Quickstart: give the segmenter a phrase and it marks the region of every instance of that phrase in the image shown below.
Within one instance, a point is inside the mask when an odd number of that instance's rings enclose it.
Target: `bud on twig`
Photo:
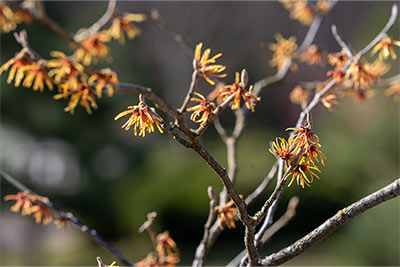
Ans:
[[[212,186],[209,186],[207,189],[208,196],[210,199],[211,200],[215,200],[216,198],[216,194]]]
[[[240,86],[243,88],[245,88],[248,82],[248,74],[246,70],[247,69],[243,69],[241,73],[241,79]]]

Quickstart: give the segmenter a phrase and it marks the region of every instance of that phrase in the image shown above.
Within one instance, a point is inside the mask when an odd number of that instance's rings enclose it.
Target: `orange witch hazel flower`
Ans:
[[[292,103],[300,105],[308,102],[311,92],[306,88],[303,87],[299,85],[297,85],[291,92],[289,96],[289,98]]]
[[[15,30],[18,24],[23,22],[30,23],[32,19],[31,15],[21,9],[14,11],[7,5],[6,1],[0,1],[0,31],[6,33]]]
[[[304,62],[305,62],[309,65],[316,65],[323,66],[324,64],[324,54],[321,50],[317,45],[313,44],[300,56],[300,59]]]
[[[8,77],[7,82],[9,85],[14,79],[14,84],[17,88],[20,85],[25,76],[27,67],[31,64],[32,64],[32,60],[26,56],[26,54],[24,50],[21,51],[17,53],[16,53],[15,57],[12,58],[3,64],[0,68],[0,75],[5,71],[6,71],[11,67]]]
[[[142,96],[140,96],[140,101],[138,105],[133,106],[129,106],[127,110],[120,113],[113,119],[118,121],[118,119],[131,113],[132,114],[128,120],[121,128],[126,128],[124,129],[129,130],[132,125],[134,126],[134,135],[137,136],[137,127],[140,130],[139,135],[144,137],[147,129],[148,133],[154,132],[154,122],[161,134],[163,131],[162,126],[163,120],[158,115],[153,108],[151,108],[145,104]]]
[[[375,72],[371,71],[371,67],[370,64],[363,64],[359,62],[353,62],[348,69],[345,77],[348,78],[353,81],[355,89],[359,89],[361,86],[361,89],[365,89],[366,87],[370,87],[372,86],[374,82],[378,77]]]
[[[281,34],[277,33],[274,38],[278,41],[275,43],[271,43],[268,48],[274,52],[272,60],[270,61],[270,65],[273,67],[277,66],[278,70],[281,69],[285,62],[288,57],[290,58],[294,56],[294,52],[296,51],[298,47],[296,43],[296,37],[293,36],[288,39],[283,38]]]
[[[314,19],[314,15],[313,11],[307,1],[294,1],[294,2],[289,10],[290,10],[290,17],[293,19],[297,20],[302,24],[308,26],[312,23]]]
[[[296,128],[287,128],[286,131],[290,130],[292,131],[296,131],[298,132],[290,137],[289,138],[289,142],[292,142],[297,148],[305,146],[307,149],[311,141],[312,143],[316,143],[320,142],[318,137],[315,133],[311,131],[311,128],[308,124],[307,126],[303,126]]]
[[[308,162],[303,158],[299,164],[295,165],[293,171],[291,171],[288,175],[289,177],[292,173],[292,177],[291,180],[288,185],[290,187],[294,180],[296,180],[297,184],[304,188],[304,185],[310,186],[310,185],[313,181],[313,177],[319,179],[318,175],[317,175],[312,171],[314,170],[320,172],[320,170],[316,166],[311,164],[311,162]],[[307,174],[309,174],[309,177],[307,177]]]
[[[293,141],[288,142],[283,138],[279,138],[279,142],[277,137],[276,141],[272,142],[271,149],[270,147],[269,152],[278,157],[286,161],[290,160],[293,155],[296,154],[295,147],[293,147]]]
[[[396,41],[391,38],[392,37],[386,36],[384,37],[383,37],[381,41],[375,46],[371,52],[372,54],[373,55],[377,53],[379,50],[379,59],[384,60],[382,59],[387,59],[390,55],[393,60],[397,59],[397,56],[395,52],[393,47],[394,45],[400,47],[400,41]]]
[[[132,39],[140,34],[141,34],[141,30],[136,26],[131,23],[136,22],[138,23],[146,20],[146,15],[142,14],[125,13],[121,16],[118,16],[113,19],[112,25],[107,32],[108,35],[117,40],[122,44],[126,43],[125,42],[125,38],[124,33],[125,32],[128,38]]]
[[[187,108],[187,111],[195,111],[191,114],[190,119],[193,121],[202,125],[206,123],[209,116],[213,112],[215,108],[215,104],[213,102],[209,102],[204,96],[199,93],[195,92],[194,94],[198,96],[200,98],[191,98],[191,101],[198,102],[199,104],[192,107]]]
[[[31,87],[33,83],[33,90],[43,92],[44,88],[44,84],[46,84],[49,89],[53,91],[53,83],[47,72],[40,64],[36,63],[32,63],[32,64],[25,67],[25,69],[27,73],[23,83],[24,88],[25,87]]]
[[[103,43],[109,42],[111,38],[106,32],[98,32],[93,35],[87,37],[87,38],[80,42],[81,46],[76,49],[74,55],[76,60],[87,66],[92,63],[97,63],[99,58],[107,58],[110,62],[111,58],[108,56],[109,52],[109,48]]]
[[[169,255],[179,254],[179,251],[175,242],[171,237],[168,231],[166,231],[162,233],[157,235],[156,242],[156,250],[161,259]]]
[[[348,58],[344,50],[340,51],[342,52],[334,53],[332,53],[328,54],[328,60],[329,64],[333,65],[334,66],[339,70],[343,67],[344,67],[348,60]]]
[[[389,88],[385,90],[385,95],[388,96],[392,96],[392,94],[395,100],[396,101],[400,101],[400,81],[399,81],[392,83]]]
[[[243,69],[241,77],[237,71],[235,77],[235,82],[231,85],[225,86],[225,89],[229,89],[229,91],[221,91],[221,95],[224,101],[228,98],[234,95],[233,102],[230,109],[235,110],[240,108],[241,98],[244,101],[247,108],[254,112],[255,105],[254,101],[260,101],[262,97],[253,96],[253,86],[250,86],[248,91],[243,88],[247,85],[247,71]]]
[[[334,94],[329,94],[323,97],[322,97],[320,101],[323,107],[330,111],[332,110],[333,105],[336,105],[340,103],[336,100],[337,98],[338,97]]]
[[[74,115],[74,111],[78,103],[85,108],[88,114],[92,114],[91,108],[97,109],[97,104],[95,100],[93,90],[89,87],[85,81],[82,81],[78,86],[78,90],[69,91],[67,90],[69,86],[67,82],[60,85],[59,84],[59,88],[62,92],[58,94],[53,96],[54,99],[58,99],[65,98],[70,95],[71,97],[67,107],[63,110]],[[67,95],[63,92],[68,91],[68,92]]]
[[[79,76],[86,76],[83,72],[84,70],[83,66],[77,62],[70,59],[63,53],[58,51],[51,52],[51,56],[56,58],[47,62],[47,66],[50,68],[49,75],[53,77],[55,83],[57,84],[64,83],[65,85],[63,86],[66,91],[64,91],[65,97],[69,90],[74,90],[78,89],[79,81]]]
[[[221,78],[226,77],[226,74],[219,74],[222,72],[226,69],[226,67],[222,65],[214,64],[212,63],[216,63],[216,59],[222,56],[222,52],[216,55],[211,58],[209,58],[211,52],[210,48],[206,49],[201,55],[202,45],[204,44],[200,43],[196,45],[194,59],[193,64],[193,68],[198,71],[199,75],[204,77],[209,84],[213,85],[216,83],[210,79],[207,75],[211,75],[212,76]]]
[[[219,225],[220,229],[223,229],[223,224],[225,223],[228,228],[231,229],[236,227],[235,221],[239,220],[237,207],[233,207],[235,201],[231,200],[228,202],[223,206],[216,206],[215,209],[218,213],[219,217]]]
[[[104,87],[107,95],[107,96],[111,97],[113,95],[115,86],[118,82],[118,78],[116,73],[110,69],[106,68],[101,70],[90,76],[88,82],[96,88],[96,91],[97,97],[101,98],[103,89]]]
[[[150,252],[145,258],[135,264],[136,266],[145,267],[151,267],[160,266],[158,262],[157,257],[153,254],[155,253]]]
[[[31,208],[31,213],[32,213],[36,223],[39,224],[40,224],[42,221],[45,226],[53,221],[53,216],[52,218],[53,212],[53,210],[47,206],[43,204],[38,204],[40,205],[36,205]]]
[[[32,207],[32,203],[37,200],[37,196],[31,195],[27,192],[18,192],[17,194],[13,195],[8,195],[4,197],[5,202],[6,201],[10,200],[14,200],[17,202],[11,207],[11,211],[16,213],[20,211],[21,210],[23,216],[28,215],[32,213],[31,209]]]

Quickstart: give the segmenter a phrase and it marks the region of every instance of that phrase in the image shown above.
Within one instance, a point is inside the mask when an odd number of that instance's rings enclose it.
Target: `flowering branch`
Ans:
[[[217,131],[226,145],[227,150],[228,172],[232,175],[229,175],[233,181],[235,180],[237,171],[237,157],[235,156],[237,153],[237,143],[245,127],[247,110],[243,107],[235,112],[236,119],[234,129],[230,137],[227,135],[225,130],[218,120],[215,124]],[[262,89],[270,85],[280,81],[285,77],[289,70],[293,60],[289,57],[286,57],[282,66],[275,75],[269,76],[260,80],[254,84],[253,95],[258,96]],[[317,18],[310,27],[302,44],[300,47],[303,51],[307,49],[314,39],[319,29],[323,19],[317,16]],[[217,222],[215,222],[210,231],[209,239],[209,248],[214,243],[222,231]],[[274,166],[266,177],[273,176],[269,179],[265,179],[256,190],[257,193],[253,194],[254,199],[250,199],[249,203],[251,203],[265,188],[269,183],[267,181],[272,179],[274,175],[274,171],[275,167]],[[227,194],[224,187],[219,195],[220,197],[220,201],[219,205],[221,206],[225,204],[227,200]],[[197,131],[201,134],[202,128],[207,128],[200,126]],[[330,8],[332,8],[336,2],[333,2]],[[196,250],[196,256],[199,251],[200,250]],[[229,165],[229,161],[234,164]],[[229,139],[229,145],[227,144]]]
[[[325,238],[344,224],[358,215],[369,209],[382,203],[383,202],[396,197],[400,195],[400,179],[396,179],[395,181],[383,188],[369,195],[345,208],[339,211],[333,216],[308,234],[291,245],[261,260],[260,264],[267,266],[273,266],[282,264],[295,257],[301,254]]]
[[[107,242],[98,234],[96,230],[90,228],[86,225],[82,223],[79,219],[72,214],[73,213],[63,211],[55,206],[51,201],[44,197],[45,200],[39,202],[55,212],[61,218],[68,221],[73,223],[76,226],[83,232],[88,233],[96,242],[110,251],[115,255],[125,264],[129,266],[133,266],[133,264],[127,259],[112,245]],[[14,187],[23,192],[26,192],[32,195],[39,195],[18,181],[10,175],[4,171],[0,170],[0,176],[6,181]]]

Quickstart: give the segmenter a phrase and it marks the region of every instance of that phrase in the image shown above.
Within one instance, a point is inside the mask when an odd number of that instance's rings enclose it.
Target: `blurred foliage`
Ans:
[[[1,75],[1,143],[3,148],[10,140],[5,129],[11,129],[11,133],[23,133],[38,144],[48,139],[62,140],[74,149],[80,170],[79,187],[67,194],[32,180],[27,167],[22,166],[20,179],[39,193],[47,196],[59,207],[71,211],[111,242],[131,259],[137,261],[146,256],[152,245],[146,234],[138,234],[137,229],[145,220],[147,213],[154,210],[159,214],[155,224],[156,231],[169,230],[182,252],[182,265],[190,265],[196,246],[201,238],[208,210],[207,186],[212,185],[216,191],[223,187],[217,176],[198,155],[174,142],[165,134],[161,136],[157,133],[141,138],[120,129],[121,122],[114,122],[113,117],[127,106],[137,103],[137,96],[123,94],[99,100],[99,109],[89,116],[80,107],[73,116],[62,111],[67,102],[51,100],[52,92],[38,93],[26,88],[16,88],[5,83],[6,77]],[[383,89],[377,89],[377,95],[366,103],[357,103],[348,98],[340,99],[340,103],[332,113],[318,107],[314,113],[314,129],[321,139],[322,149],[328,159],[319,181],[315,181],[310,188],[302,189],[294,185],[286,189],[276,216],[282,215],[291,196],[296,195],[301,198],[296,218],[277,234],[261,251],[263,255],[274,252],[298,239],[326,220],[338,210],[387,184],[399,175],[399,107],[392,99],[383,96]],[[227,65],[230,73],[226,81],[231,81],[234,72],[244,67],[248,69],[251,83],[274,72],[268,65],[271,54],[267,47],[275,32],[281,32],[287,37],[294,34],[302,41],[306,29],[294,21],[287,20],[288,14],[278,2],[121,2],[118,7],[122,11],[149,14],[150,8],[157,7],[164,18],[193,44],[202,41],[215,52],[223,52],[222,63]],[[395,199],[385,203],[356,218],[314,248],[287,263],[287,265],[399,265],[399,200]],[[118,73],[121,81],[149,86],[173,105],[178,105],[190,83],[191,60],[154,22],[148,21],[140,25],[143,35],[121,47],[113,42],[111,46],[113,61],[109,66]],[[275,160],[268,150],[269,142],[278,136],[286,136],[284,129],[294,125],[300,109],[290,104],[288,94],[297,81],[325,79],[326,69],[318,70],[301,65],[299,71],[288,75],[286,81],[262,91],[262,100],[250,116],[244,133],[239,143],[239,169],[237,188],[240,193],[248,194],[258,185]],[[1,239],[1,265],[94,265],[96,256],[101,256],[105,263],[116,258],[88,237],[71,228],[64,232],[36,225],[30,218],[12,214],[8,211],[10,204],[2,204],[2,222],[1,227],[2,237],[7,232],[22,240],[34,238],[29,249],[14,246]],[[316,40],[324,50],[335,51],[339,50],[330,33],[330,25],[335,23],[345,39],[356,49],[367,43],[385,23],[391,6],[391,2],[340,2],[326,19]],[[69,32],[75,32],[79,27],[89,25],[101,15],[107,2],[46,2],[47,13]],[[223,233],[208,257],[207,264],[214,265],[225,264],[243,249],[243,227]],[[51,50],[71,51],[66,42],[35,21],[30,26],[20,25],[18,30],[27,27],[32,47],[47,58]],[[225,147],[211,126],[202,140],[211,153],[222,165],[226,166]],[[10,33],[1,36],[1,59],[2,63],[20,49]],[[221,117],[222,125],[231,125],[233,117],[228,110]],[[2,181],[1,192],[2,196],[16,191]],[[273,189],[273,184],[252,208],[259,207]],[[10,156],[2,150],[2,168],[10,172],[6,159]],[[399,65],[394,62],[389,76],[399,72]],[[114,167],[119,171],[117,175],[108,175],[107,170]],[[101,157],[110,147],[114,153]],[[391,32],[399,33],[398,23]],[[200,90],[207,91],[205,84],[201,83]],[[10,134],[20,142],[19,135]]]

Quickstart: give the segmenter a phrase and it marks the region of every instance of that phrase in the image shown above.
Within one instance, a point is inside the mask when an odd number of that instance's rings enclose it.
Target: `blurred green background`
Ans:
[[[99,109],[89,116],[82,107],[77,107],[75,116],[64,112],[67,101],[51,99],[53,92],[37,93],[30,89],[6,84],[6,73],[1,76],[1,167],[40,194],[47,196],[59,207],[72,212],[134,261],[144,258],[152,248],[148,235],[137,232],[150,210],[159,213],[154,227],[159,233],[168,229],[182,252],[181,265],[190,265],[196,247],[201,238],[208,211],[207,187],[211,185],[217,190],[221,190],[221,182],[212,170],[192,151],[185,149],[165,134],[155,133],[142,138],[120,129],[122,121],[114,122],[113,117],[128,106],[138,103],[136,95],[118,94],[110,98],[104,97],[98,101]],[[275,217],[282,215],[291,196],[297,195],[300,199],[297,215],[289,225],[276,234],[261,252],[264,256],[286,246],[306,234],[342,208],[389,183],[399,176],[399,104],[384,96],[382,88],[376,90],[376,96],[366,103],[356,103],[352,98],[343,98],[332,113],[318,107],[313,114],[315,131],[320,138],[327,161],[319,180],[314,182],[311,188],[301,189],[295,185],[286,190]],[[268,66],[272,54],[268,47],[277,31],[287,38],[293,34],[301,43],[308,28],[290,19],[287,11],[277,2],[118,2],[118,12],[149,13],[152,8],[157,8],[164,19],[193,45],[202,42],[215,53],[222,52],[224,56],[218,61],[228,67],[226,83],[232,83],[235,73],[244,67],[249,71],[250,84],[276,71]],[[399,265],[399,199],[394,199],[368,211],[350,222],[312,249],[290,261],[286,265]],[[117,258],[73,227],[61,231],[52,226],[36,225],[31,217],[23,217],[8,210],[11,204],[1,201],[1,265],[96,265],[95,256],[101,256],[106,264]],[[114,40],[111,44],[113,63],[106,65],[117,72],[121,82],[135,83],[150,87],[172,105],[179,106],[191,81],[191,58],[150,19],[139,25],[144,34],[120,47]],[[288,102],[289,91],[300,81],[324,80],[328,68],[315,68],[300,64],[297,72],[289,74],[284,81],[261,92],[262,101],[249,117],[247,127],[239,143],[239,169],[237,190],[244,195],[253,191],[271,167],[275,159],[268,151],[269,142],[279,136],[286,136],[284,129],[295,124],[300,108]],[[392,2],[346,2],[338,3],[326,18],[315,41],[323,50],[334,52],[340,50],[330,34],[330,26],[335,23],[343,38],[357,51],[372,39],[387,21]],[[107,2],[71,2],[53,1],[44,3],[48,14],[71,34],[97,20],[105,10]],[[73,53],[67,42],[34,20],[31,25],[19,25],[18,30],[27,29],[32,47],[46,58],[52,50]],[[243,226],[223,233],[207,258],[207,265],[226,265],[243,247]],[[201,140],[221,165],[226,166],[225,147],[211,126]],[[1,34],[1,64],[20,50],[11,34]],[[232,126],[233,114],[227,110],[222,114],[221,121],[228,128]],[[1,196],[17,193],[15,189],[1,181]],[[392,70],[385,77],[399,73],[399,62],[392,61]],[[205,94],[213,89],[202,81],[198,89]],[[399,41],[399,23],[389,33]],[[266,192],[254,206],[258,208],[267,197]]]

